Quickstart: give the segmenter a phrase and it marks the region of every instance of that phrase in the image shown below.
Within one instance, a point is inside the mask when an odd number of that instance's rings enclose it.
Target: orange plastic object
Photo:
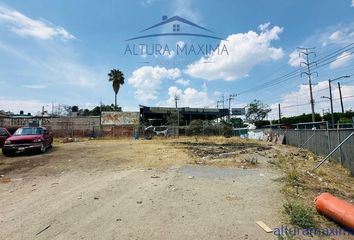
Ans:
[[[351,229],[354,229],[354,205],[351,204],[330,194],[326,192],[321,194],[315,199],[315,205],[318,212],[339,223]]]

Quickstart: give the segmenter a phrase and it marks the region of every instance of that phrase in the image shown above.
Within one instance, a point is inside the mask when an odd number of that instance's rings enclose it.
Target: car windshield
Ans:
[[[18,128],[14,134],[15,135],[36,135],[41,134],[43,133],[43,129],[41,128],[19,128],[19,130]]]

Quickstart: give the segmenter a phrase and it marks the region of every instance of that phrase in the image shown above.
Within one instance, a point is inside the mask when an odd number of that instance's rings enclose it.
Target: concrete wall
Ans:
[[[56,137],[79,137],[100,136],[100,116],[97,117],[74,117],[56,118],[52,118],[46,123],[42,125],[46,127],[51,130]]]
[[[100,116],[95,116],[93,117],[73,117],[45,118],[38,117],[26,118],[28,117],[20,118],[0,118],[0,127],[5,127],[13,131],[20,127],[27,126],[31,123],[38,122],[40,126],[45,126],[48,130],[52,131],[55,137],[81,137],[100,136],[123,137],[132,137],[134,134],[135,125],[128,124],[122,125],[108,125],[100,126]]]
[[[137,129],[135,125],[124,125],[116,126],[112,125],[110,126],[106,125],[102,125],[101,132],[101,136],[112,137],[133,137],[134,135],[134,131],[137,131]]]

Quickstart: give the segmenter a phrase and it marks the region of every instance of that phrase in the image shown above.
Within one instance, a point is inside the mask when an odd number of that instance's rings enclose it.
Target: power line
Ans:
[[[282,110],[284,108],[290,108],[302,106],[310,105],[310,103],[302,103],[298,104],[290,105],[282,106]],[[354,95],[352,95],[348,96],[342,97],[342,99],[353,98],[354,98]],[[325,100],[316,101],[319,103],[323,103],[328,101],[326,100]],[[333,98],[333,100],[340,100],[340,98]],[[272,108],[270,109],[277,109],[278,107],[276,106]]]
[[[299,76],[300,72],[306,69],[306,67],[300,67],[300,68],[283,75],[272,80],[255,86],[245,90],[238,93],[238,95],[242,95],[250,92],[254,93],[253,92],[265,89],[279,84],[290,80],[298,76]],[[346,57],[352,53],[346,55],[339,58],[337,58],[339,55],[345,52],[354,48],[354,43],[351,43],[324,56],[318,59],[318,64],[315,69],[322,67],[331,63],[344,57]],[[311,66],[316,64],[312,63],[311,62],[310,68]]]

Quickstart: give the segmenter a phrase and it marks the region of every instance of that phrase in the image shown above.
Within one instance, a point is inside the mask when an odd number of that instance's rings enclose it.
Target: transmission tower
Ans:
[[[312,114],[312,122],[315,122],[315,109],[313,96],[312,85],[312,74],[316,74],[318,77],[318,73],[316,72],[311,72],[311,66],[315,64],[316,66],[316,62],[310,62],[309,57],[309,55],[314,54],[312,55],[316,56],[316,54],[314,51],[310,51],[311,49],[315,49],[313,48],[298,48],[299,50],[303,50],[299,52],[299,56],[304,55],[306,58],[306,62],[302,62],[300,63],[300,67],[301,67],[303,63],[307,68],[307,71],[301,73],[301,75],[302,77],[302,74],[306,74],[308,76],[310,93],[310,99]]]

